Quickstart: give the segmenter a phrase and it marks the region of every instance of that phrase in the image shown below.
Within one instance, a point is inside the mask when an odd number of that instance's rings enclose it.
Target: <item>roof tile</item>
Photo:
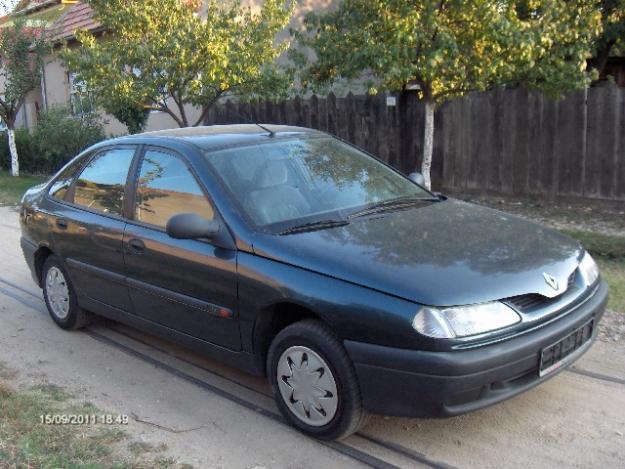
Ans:
[[[92,31],[102,26],[94,18],[94,12],[88,4],[84,3],[77,3],[69,7],[67,11],[49,28],[48,38],[54,42],[73,38],[77,30],[83,29],[88,31]]]

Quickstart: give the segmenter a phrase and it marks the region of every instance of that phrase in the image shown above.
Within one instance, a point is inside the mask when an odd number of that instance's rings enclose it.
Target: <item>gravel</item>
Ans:
[[[613,342],[620,343],[625,343],[625,314],[608,309],[605,313],[599,325],[598,339],[604,342],[613,343]]]

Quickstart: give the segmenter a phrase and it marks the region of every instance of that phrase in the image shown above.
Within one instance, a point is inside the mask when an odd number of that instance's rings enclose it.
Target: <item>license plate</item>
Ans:
[[[539,372],[539,376],[544,376],[560,368],[565,363],[567,358],[589,340],[592,336],[594,321],[591,319],[586,323],[555,343],[542,349]]]

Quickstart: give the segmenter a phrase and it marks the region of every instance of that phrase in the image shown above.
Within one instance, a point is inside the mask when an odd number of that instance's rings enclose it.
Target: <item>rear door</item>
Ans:
[[[185,160],[181,155],[165,149],[147,147],[138,165],[133,211],[124,235],[125,262],[130,294],[135,313],[144,318],[197,338],[235,350],[240,350],[240,338],[238,318],[236,313],[237,297],[236,251],[220,248],[207,241],[172,239],[164,230],[169,217],[181,213],[195,213],[210,220],[217,216],[212,204]]]
[[[82,168],[72,184],[63,195],[63,202],[55,203],[55,216],[53,229],[54,249],[64,260],[79,296],[129,312],[131,308],[128,291],[124,279],[123,236],[126,223],[123,217],[123,211],[126,185],[132,161],[136,151],[136,146],[107,147],[94,154]],[[53,200],[59,197],[55,192],[51,194]]]

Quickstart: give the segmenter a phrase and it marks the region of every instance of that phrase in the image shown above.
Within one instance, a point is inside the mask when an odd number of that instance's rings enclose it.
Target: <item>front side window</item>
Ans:
[[[94,157],[85,167],[75,183],[74,196],[74,203],[82,206],[108,214],[121,216],[123,204],[124,191],[129,169],[134,153],[134,149],[128,148],[117,148],[108,150]]]
[[[334,138],[328,137],[284,140],[228,149],[207,153],[206,158],[231,192],[232,196],[256,226],[265,227],[270,231],[278,231],[282,227],[296,224],[302,220],[311,221],[347,215],[370,205],[406,197],[425,198],[432,196],[426,191],[380,162],[359,150]]]
[[[136,220],[162,228],[166,226],[167,222],[172,216],[182,213],[194,213],[209,220],[214,218],[213,208],[198,183],[185,164],[178,156],[163,152],[147,150],[142,161],[136,196],[135,215]]]

